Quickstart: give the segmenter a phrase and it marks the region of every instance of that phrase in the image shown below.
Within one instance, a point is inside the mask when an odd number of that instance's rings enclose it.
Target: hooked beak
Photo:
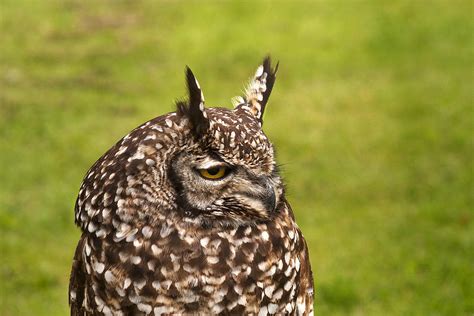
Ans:
[[[279,197],[279,193],[276,188],[276,184],[269,179],[259,179],[260,181],[255,181],[251,187],[247,185],[243,187],[241,193],[235,194],[234,195],[243,205],[247,205],[249,209],[259,214],[264,217],[267,217],[270,213],[274,212],[278,204]]]
[[[275,189],[273,185],[267,182],[265,191],[262,195],[262,199],[265,206],[271,213],[275,210],[276,206],[277,199]]]

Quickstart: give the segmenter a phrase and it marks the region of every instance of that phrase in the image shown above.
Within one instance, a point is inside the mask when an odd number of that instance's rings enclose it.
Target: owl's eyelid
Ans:
[[[204,169],[208,170],[214,168],[220,168],[224,167],[225,168],[232,169],[232,166],[224,162],[210,161],[203,164],[196,166],[195,168],[199,170],[200,169]]]

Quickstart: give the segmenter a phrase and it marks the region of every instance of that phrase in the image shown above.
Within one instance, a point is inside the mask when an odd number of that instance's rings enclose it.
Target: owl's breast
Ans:
[[[91,304],[96,304],[94,297],[100,297],[100,303],[110,306],[137,305],[140,310],[146,312],[150,310],[167,313],[205,312],[215,314],[226,311],[237,313],[256,313],[264,307],[271,313],[288,313],[295,309],[299,286],[299,276],[301,264],[301,252],[305,250],[301,240],[301,234],[291,217],[283,213],[271,222],[226,229],[222,228],[205,229],[175,224],[169,219],[153,227],[145,225],[119,241],[113,235],[101,240],[90,237],[86,242],[84,255],[90,281],[92,285],[89,289]],[[117,293],[121,300],[117,301]]]

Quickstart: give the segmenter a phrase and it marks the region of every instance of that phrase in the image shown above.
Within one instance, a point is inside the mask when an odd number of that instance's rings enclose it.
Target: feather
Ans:
[[[186,67],[186,80],[188,91],[188,97],[189,97],[187,101],[178,101],[177,104],[178,114],[186,117],[190,120],[194,134],[199,138],[209,127],[209,123],[204,105],[204,97],[201,89],[197,80],[189,67]]]

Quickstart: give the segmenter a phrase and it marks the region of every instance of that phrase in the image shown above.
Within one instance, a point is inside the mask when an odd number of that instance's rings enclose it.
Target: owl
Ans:
[[[272,67],[268,56],[259,67],[242,96],[234,98],[234,108],[206,108],[202,91],[191,70],[186,68],[188,99],[177,102],[177,111],[150,120],[133,130],[119,141],[90,168],[81,185],[75,207],[75,222],[83,232],[74,255],[69,290],[69,302],[72,315],[313,315],[313,280],[306,243],[295,221],[275,159],[274,147],[262,130],[263,114],[275,81],[277,67]]]

